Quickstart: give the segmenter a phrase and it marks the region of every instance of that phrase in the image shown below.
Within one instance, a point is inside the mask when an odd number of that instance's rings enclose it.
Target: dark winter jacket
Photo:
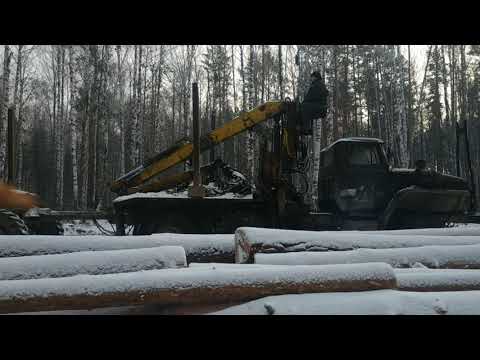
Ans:
[[[326,116],[327,108],[327,100],[329,93],[325,85],[321,79],[317,79],[313,81],[305,97],[303,102],[304,108],[314,112],[316,116],[324,117]]]
[[[313,81],[305,97],[304,98],[304,102],[323,102],[327,97],[329,92],[328,91],[325,85],[321,79],[315,79],[317,80]]]

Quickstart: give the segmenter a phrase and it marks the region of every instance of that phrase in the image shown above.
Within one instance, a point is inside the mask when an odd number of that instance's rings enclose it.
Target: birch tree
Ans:
[[[3,70],[2,75],[1,90],[0,119],[0,178],[6,178],[6,128],[8,111],[10,90],[9,84],[10,78],[10,64],[12,57],[12,53],[9,45],[4,45]]]

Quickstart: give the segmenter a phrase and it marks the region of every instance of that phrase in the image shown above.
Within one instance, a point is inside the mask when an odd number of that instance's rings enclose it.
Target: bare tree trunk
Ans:
[[[161,151],[164,146],[169,143],[167,139],[170,137],[168,130],[168,125],[167,123],[168,119],[168,115],[166,109],[167,104],[164,99],[162,89],[164,78],[165,78],[166,66],[164,62],[164,57],[165,49],[163,45],[160,51],[161,66],[158,70],[160,79],[163,82],[158,84],[157,90],[158,94],[157,105],[157,111],[159,112],[160,120],[158,124],[159,126],[157,132],[159,135],[156,139],[156,152]]]
[[[172,81],[172,123],[171,132],[172,130],[171,137],[172,144],[174,144],[176,139],[175,122],[175,92],[174,81]]]
[[[142,91],[142,75],[141,71],[142,65],[142,57],[143,49],[142,45],[138,45],[138,70],[136,89],[136,106],[135,104],[136,115],[135,116],[137,120],[136,125],[136,154],[135,165],[139,165],[142,161],[143,155],[143,118],[141,118],[141,113]]]
[[[409,167],[413,166],[412,162],[413,150],[413,136],[414,132],[413,131],[414,125],[412,117],[412,95],[411,91],[412,87],[411,78],[411,58],[410,45],[408,45],[408,90],[407,95],[408,101],[407,130],[407,145],[410,156],[410,160]]]
[[[447,70],[445,56],[445,45],[441,45],[442,60],[442,64],[443,86],[444,95],[445,111],[445,124],[448,129],[450,126],[450,110],[448,98],[448,87],[447,74]]]
[[[326,119],[317,119],[314,123],[313,132],[313,158],[314,162],[313,167],[313,172],[311,182],[312,185],[310,190],[311,194],[313,209],[318,211],[318,177],[320,166],[320,157],[321,143],[322,133],[321,129],[322,127],[322,123]]]
[[[6,178],[7,174],[5,170],[6,162],[6,131],[4,132],[6,129],[7,118],[9,98],[9,90],[10,68],[10,64],[12,53],[8,45],[4,45],[4,59],[2,79],[2,89],[1,87],[2,102],[0,108],[0,178]]]
[[[18,145],[17,156],[18,157],[17,164],[17,178],[16,183],[20,188],[24,188],[24,173],[23,169],[24,149],[24,121],[23,110],[24,102],[25,76],[25,71],[27,60],[27,56],[22,56],[21,65],[20,82],[17,117],[17,141]]]
[[[19,95],[19,87],[21,79],[22,67],[22,53],[23,45],[18,45],[16,63],[16,71],[14,87],[13,104],[15,108],[16,112],[15,114],[15,118],[18,119],[18,115]]]
[[[261,45],[262,66],[262,70],[261,87],[261,102],[262,104],[265,100],[265,45]]]
[[[354,134],[355,136],[359,136],[358,127],[358,115],[357,94],[357,85],[356,78],[357,80],[356,67],[356,60],[355,45],[352,49],[352,56],[353,74],[352,72],[353,80],[353,84],[354,104],[354,110],[353,108],[354,116]]]
[[[70,95],[69,102],[70,106],[68,115],[70,127],[71,135],[71,146],[72,166],[73,208],[76,209],[79,207],[78,190],[78,172],[77,149],[77,132],[77,128],[75,119],[72,114],[73,110],[73,103],[75,98],[76,90],[76,84],[74,79],[73,56],[73,48],[70,44],[69,49],[69,62],[68,64],[69,68],[70,88]]]
[[[249,109],[253,108],[255,105],[256,99],[254,71],[254,46],[250,45],[249,59],[248,68],[248,79],[249,101]],[[253,131],[249,131],[247,139],[247,165],[249,178],[253,180],[255,176],[255,162],[254,158],[255,154],[255,148],[256,142],[255,135]]]
[[[56,140],[57,147],[56,151],[57,155],[57,159],[56,168],[57,172],[56,193],[56,202],[57,208],[62,209],[63,207],[63,202],[64,166],[64,141],[65,137],[64,124],[64,53],[64,46],[57,47],[57,80],[59,91],[59,111],[57,111],[57,120],[56,124],[57,142]]]
[[[236,92],[235,73],[236,71],[235,64],[234,45],[231,45],[231,53],[232,61],[231,68],[232,76],[233,98],[233,113],[237,113],[238,109],[237,108],[237,96]],[[235,168],[238,168],[240,164],[240,158],[239,160],[240,154],[239,148],[240,144],[240,140],[239,136],[235,136],[233,140],[233,150],[234,164]]]
[[[118,98],[116,99],[117,109],[117,120],[120,126],[120,173],[123,174],[125,173],[125,123],[123,113],[124,95],[125,97],[124,86],[124,79],[122,66],[121,55],[121,45],[116,45],[117,65],[117,80]]]
[[[323,148],[327,146],[328,140],[328,126],[331,122],[332,115],[332,111],[329,111],[326,118],[321,121],[321,143],[320,147]],[[322,62],[323,78],[326,79],[326,56],[327,50],[325,46],[322,46],[321,50]],[[329,100],[330,106],[331,104],[331,100]]]
[[[58,190],[58,128],[58,92],[59,84],[58,76],[59,56],[58,45],[53,45],[51,49],[52,53],[51,59],[52,61],[52,68],[53,82],[52,86],[53,96],[52,125],[53,154],[54,180],[55,178],[54,185],[55,192],[53,197],[55,206],[56,208],[58,205],[58,198],[57,194]]]
[[[338,139],[339,135],[338,128],[338,92],[337,87],[338,89],[337,76],[338,72],[337,63],[337,45],[333,45],[333,64],[334,68],[333,69],[334,73],[333,96],[332,95],[333,105],[333,118],[332,116],[333,124],[332,123],[333,138],[334,140]]]
[[[19,121],[19,110],[20,104],[19,97],[20,93],[19,92],[20,84],[22,81],[22,65],[23,60],[22,57],[22,53],[23,45],[18,45],[17,51],[16,66],[16,71],[14,87],[13,104],[15,111],[15,118],[18,125]],[[15,134],[16,132],[16,139],[13,140],[16,142],[15,147],[17,150],[16,158],[17,159],[13,160],[17,162],[16,167],[18,169],[18,163],[19,135],[18,126],[17,124]],[[14,180],[18,185],[18,170]]]
[[[139,136],[139,124],[138,113],[137,90],[137,78],[138,56],[138,46],[134,44],[134,58],[133,75],[132,94],[133,116],[132,133],[133,143],[133,147],[134,148],[130,149],[131,153],[130,155],[131,159],[130,162],[131,166],[136,166],[139,158],[139,142],[138,144]]]
[[[400,166],[407,168],[410,162],[408,150],[407,135],[408,131],[407,122],[406,106],[404,94],[405,83],[404,79],[402,59],[399,45],[397,45],[396,63],[397,65],[397,79],[396,83],[397,87],[396,95],[397,103],[398,120],[397,125],[399,140],[400,154],[399,152]]]
[[[283,62],[282,55],[282,45],[278,45],[278,52],[279,70],[279,74],[278,72],[279,80],[279,98],[282,99],[283,99],[284,95],[283,76],[283,71],[282,60]]]
[[[234,46],[235,45],[231,45],[232,66],[232,76],[233,96],[233,111],[236,112],[237,112],[237,97],[236,92],[235,73],[236,72],[235,65]]]
[[[345,44],[345,59],[343,59],[343,68],[344,72],[343,77],[344,85],[343,83],[342,100],[342,133],[341,135],[345,137],[350,132],[349,125],[349,101],[348,96],[349,96],[348,92],[349,84],[348,79],[349,57],[349,46]]]
[[[243,46],[241,45],[240,44],[241,63],[241,67],[242,87],[242,111],[245,111],[246,109],[246,93],[245,78],[244,59]]]
[[[87,209],[88,205],[88,176],[90,157],[89,158],[90,149],[89,144],[90,122],[90,117],[89,113],[90,103],[91,94],[87,94],[84,116],[84,123],[82,127],[82,163],[81,161],[82,185],[81,200],[83,209]]]

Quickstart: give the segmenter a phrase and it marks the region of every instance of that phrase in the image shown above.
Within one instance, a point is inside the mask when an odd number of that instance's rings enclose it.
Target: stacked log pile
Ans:
[[[298,299],[297,310],[301,313],[310,309],[314,312],[330,311],[328,306],[320,310],[305,303],[306,299],[318,299],[328,305],[329,299],[346,293],[356,299],[353,294],[369,294],[359,298],[359,303],[378,294],[377,303],[389,298],[403,299],[409,303],[423,303],[441,293],[458,295],[444,295],[455,304],[463,303],[457,297],[468,293],[469,304],[475,299],[480,303],[480,228],[430,229],[370,232],[351,231],[339,232],[322,232],[245,228],[239,228],[234,235],[209,235],[157,234],[150,236],[120,237],[92,236],[0,236],[0,313],[86,310],[124,306],[129,308],[156,307],[158,313],[205,313],[232,307],[240,312],[256,308],[255,304],[275,301],[286,296],[278,307],[290,312],[292,299]],[[457,311],[476,311],[477,307],[470,305]],[[424,294],[421,302],[413,301],[415,294]],[[276,312],[262,307],[268,315]],[[434,303],[425,308],[436,309]]]

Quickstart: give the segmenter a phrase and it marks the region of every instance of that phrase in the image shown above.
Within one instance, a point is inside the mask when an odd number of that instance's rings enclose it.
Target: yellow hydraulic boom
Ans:
[[[163,152],[148,160],[140,166],[114,181],[111,185],[111,191],[120,194],[125,194],[131,192],[131,187],[137,187],[158,174],[190,158],[193,152],[193,146],[192,141],[188,140],[179,142]],[[249,111],[244,112],[237,117],[218,128],[201,137],[200,142],[200,151],[203,152],[261,123],[274,116],[282,113],[286,111],[286,104],[282,101],[267,102]]]

